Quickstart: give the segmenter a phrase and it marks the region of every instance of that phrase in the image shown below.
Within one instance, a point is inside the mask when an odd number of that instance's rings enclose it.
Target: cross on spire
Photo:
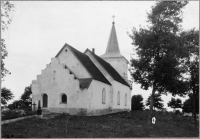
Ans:
[[[114,20],[115,16],[114,15],[112,16],[113,20],[113,25],[115,23]]]
[[[112,16],[113,20],[112,25],[113,23],[109,38],[106,51],[106,55],[108,53],[119,53],[120,55],[120,52],[118,44],[117,36],[115,28],[115,27],[114,23],[115,24],[114,20],[115,16],[114,15]]]

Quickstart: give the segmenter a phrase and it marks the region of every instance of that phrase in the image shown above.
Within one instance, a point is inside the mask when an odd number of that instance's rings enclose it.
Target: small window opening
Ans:
[[[118,92],[117,97],[117,104],[120,105],[120,92]]]
[[[105,88],[103,88],[102,93],[102,104],[105,104],[106,100],[106,93]]]
[[[125,106],[127,106],[127,94],[125,94]]]
[[[63,103],[67,103],[67,96],[64,94],[62,94],[61,99],[62,104]]]

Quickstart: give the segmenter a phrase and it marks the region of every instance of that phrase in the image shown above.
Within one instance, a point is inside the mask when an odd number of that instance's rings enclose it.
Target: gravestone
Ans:
[[[42,115],[42,112],[40,104],[40,100],[39,99],[38,106],[37,115]]]
[[[31,105],[33,105],[33,109],[35,112],[35,106],[36,106],[35,102]]]

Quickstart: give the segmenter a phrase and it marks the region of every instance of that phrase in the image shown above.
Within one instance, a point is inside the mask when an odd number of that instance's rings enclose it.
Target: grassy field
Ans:
[[[199,121],[195,122],[190,118],[167,113],[157,112],[155,114],[156,120],[156,124],[151,126],[149,129],[146,125],[148,116],[148,111],[134,111],[130,113],[126,112],[123,112],[101,116],[93,116],[89,117],[83,116],[72,116],[69,120],[66,133],[66,117],[62,114],[51,119],[43,119],[33,118],[2,125],[2,137],[14,135],[21,135],[25,138],[31,138],[35,137],[46,138],[50,137],[51,138],[62,138],[66,137],[73,138],[104,138],[113,137],[111,138],[120,137],[165,137],[199,137]]]

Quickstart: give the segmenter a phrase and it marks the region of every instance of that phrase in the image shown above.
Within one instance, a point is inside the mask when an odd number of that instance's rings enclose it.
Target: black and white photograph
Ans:
[[[199,138],[199,12],[199,1],[1,1],[1,127],[1,138]]]

